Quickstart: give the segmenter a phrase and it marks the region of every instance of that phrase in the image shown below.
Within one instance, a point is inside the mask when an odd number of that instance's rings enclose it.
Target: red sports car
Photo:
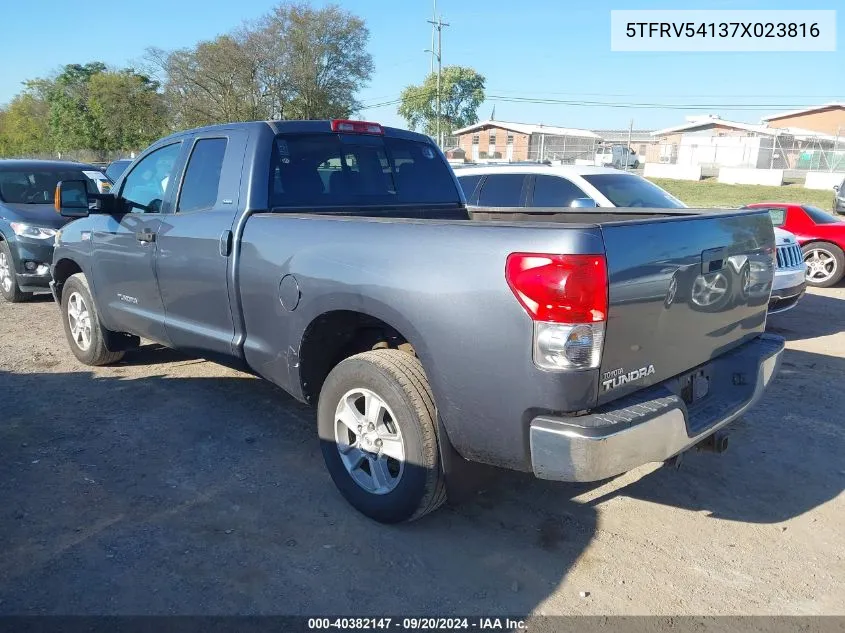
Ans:
[[[801,246],[807,268],[806,281],[808,285],[820,287],[830,287],[839,282],[845,273],[845,219],[813,206],[784,203],[767,202],[748,205],[746,208],[768,209],[774,225],[794,234]]]

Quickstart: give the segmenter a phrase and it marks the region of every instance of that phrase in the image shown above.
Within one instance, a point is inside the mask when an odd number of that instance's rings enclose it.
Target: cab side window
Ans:
[[[120,196],[126,203],[128,212],[156,213],[160,212],[168,186],[173,179],[176,163],[182,144],[178,142],[157,149],[142,159],[127,176],[121,189]]]
[[[575,198],[590,198],[580,188],[570,181],[562,177],[546,175],[537,175],[535,181],[532,206],[537,207],[569,207]]]
[[[222,138],[198,139],[193,149],[186,168],[176,213],[204,210],[213,208],[217,201],[221,173],[228,139]]]

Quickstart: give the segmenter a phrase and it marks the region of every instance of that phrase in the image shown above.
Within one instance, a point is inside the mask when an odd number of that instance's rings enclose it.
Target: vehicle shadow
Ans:
[[[206,361],[185,354],[176,350],[164,346],[157,343],[147,343],[127,353],[124,357],[116,366],[137,366],[165,364],[179,362],[194,363],[201,363]]]
[[[23,374],[0,371],[3,421],[0,436],[0,614],[348,614],[483,615],[528,614],[542,605],[583,557],[598,532],[600,506],[615,497],[627,497],[693,511],[729,521],[778,523],[802,514],[840,494],[845,483],[840,464],[844,448],[841,424],[832,422],[816,370],[833,378],[845,374],[845,359],[789,349],[770,393],[733,431],[731,448],[724,456],[690,454],[679,472],[664,468],[606,494],[600,491],[609,482],[575,485],[538,481],[529,475],[499,471],[471,502],[439,511],[412,524],[385,527],[360,516],[341,499],[323,466],[313,411],[264,381],[236,374],[223,377],[98,377],[91,373]],[[776,395],[783,389],[803,396],[786,404]],[[572,498],[598,491],[586,503]],[[610,573],[614,561],[607,560],[601,576]]]
[[[412,524],[385,527],[358,514],[340,497],[325,469],[316,432],[315,412],[266,382],[241,375],[209,378],[147,377],[133,379],[79,372],[60,374],[22,374],[0,371],[0,391],[4,398],[0,440],[0,613],[11,614],[406,614],[528,614],[547,598],[588,546],[596,530],[596,510],[575,504],[546,505],[531,476],[508,473],[468,504],[445,508]]]
[[[769,524],[780,523],[800,515],[838,496],[845,488],[845,471],[841,467],[841,457],[845,452],[845,426],[840,415],[832,415],[826,391],[838,385],[839,378],[845,374],[845,358],[787,349],[778,376],[765,397],[749,414],[729,427],[730,449],[722,456],[691,452],[678,471],[665,467],[624,487],[594,499],[593,504],[601,503],[609,496],[620,495],[694,511],[705,511],[708,516],[725,520]],[[787,401],[777,397],[779,393],[801,394],[800,400]]]
[[[767,331],[781,335],[790,341],[807,339],[839,333],[845,329],[845,298],[822,294],[818,291],[811,289],[802,297],[797,305],[789,311],[769,316],[767,322]]]

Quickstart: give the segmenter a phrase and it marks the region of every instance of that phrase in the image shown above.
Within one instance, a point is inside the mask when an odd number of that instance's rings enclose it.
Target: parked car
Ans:
[[[764,334],[767,298],[736,292],[731,300],[701,311],[689,301],[691,280],[673,278],[669,269],[682,270],[694,259],[704,275],[720,275],[734,287],[744,287],[743,272],[753,266],[764,283],[772,283],[774,240],[768,213],[679,209],[591,211],[548,209],[542,224],[523,215],[492,224],[471,215],[444,156],[429,137],[369,122],[337,121],[242,122],[182,132],[152,144],[115,183],[112,194],[93,196],[98,208],[89,214],[85,182],[62,182],[58,197],[61,214],[82,218],[67,225],[57,238],[52,285],[72,354],[88,366],[115,362],[142,337],[260,375],[317,408],[317,430],[328,472],[344,497],[362,513],[384,523],[415,519],[435,509],[462,483],[471,461],[531,472],[543,479],[597,481],[649,462],[666,460],[694,446],[724,446],[707,440],[755,403],[775,374],[785,345],[782,338]],[[636,283],[656,263],[666,267],[663,300],[615,301],[622,285]]]
[[[48,292],[54,237],[58,229],[69,221],[54,211],[54,195],[57,183],[62,180],[84,180],[88,192],[94,194],[108,191],[100,185],[106,178],[97,168],[83,163],[33,160],[0,160],[0,293],[9,302],[25,301],[35,293]]]
[[[498,207],[522,207],[526,208],[541,207],[630,207],[687,208],[685,204],[658,186],[635,174],[620,172],[614,169],[588,166],[565,166],[549,168],[535,165],[528,167],[511,167],[462,169],[456,174],[470,204]],[[757,288],[761,291],[770,292],[770,313],[781,312],[794,306],[804,293],[805,286],[803,280],[805,267],[801,257],[787,257],[790,248],[799,248],[785,231],[777,236],[778,252],[777,267],[772,285]],[[665,274],[657,269],[651,281],[658,296],[665,285]],[[723,291],[728,297],[726,281],[717,275],[713,275],[712,293]],[[639,283],[647,283],[648,276],[639,275]],[[698,284],[703,288],[709,282],[703,278]]]
[[[845,179],[843,179],[842,183],[833,187],[834,191],[833,204],[832,209],[835,214],[845,214]]]
[[[748,209],[764,209],[769,211],[774,226],[784,229],[794,234],[801,248],[806,266],[806,281],[808,285],[820,287],[829,287],[838,283],[845,273],[845,220],[815,206],[770,202],[747,205]]]
[[[774,227],[776,242],[776,269],[772,284],[771,295],[769,302],[769,314],[775,314],[787,311],[795,306],[804,294],[806,289],[806,275],[807,267],[803,260],[803,255],[799,244],[795,235],[778,227]]]
[[[116,182],[120,176],[132,162],[132,159],[119,159],[110,163],[106,169],[105,174],[112,183]]]
[[[617,145],[602,145],[597,148],[595,158],[595,166],[611,166],[617,169],[622,169],[626,167],[635,169],[639,167],[641,162],[635,151],[624,145],[615,144]]]

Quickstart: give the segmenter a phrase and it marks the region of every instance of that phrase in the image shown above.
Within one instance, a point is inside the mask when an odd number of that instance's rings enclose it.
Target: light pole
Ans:
[[[437,143],[442,149],[440,130],[441,108],[441,90],[440,86],[441,80],[441,70],[442,66],[441,61],[441,55],[433,50],[427,48],[424,52],[431,53],[436,60],[437,60],[438,66],[436,82],[436,129]]]
[[[442,21],[442,17],[438,17],[437,20],[429,20],[428,22],[432,24],[437,31],[437,44],[436,51],[427,48],[424,52],[429,52],[437,59],[438,67],[437,72],[436,95],[436,125],[437,143],[442,148],[441,128],[440,124],[441,116],[441,85],[442,63],[442,28],[450,25]]]

